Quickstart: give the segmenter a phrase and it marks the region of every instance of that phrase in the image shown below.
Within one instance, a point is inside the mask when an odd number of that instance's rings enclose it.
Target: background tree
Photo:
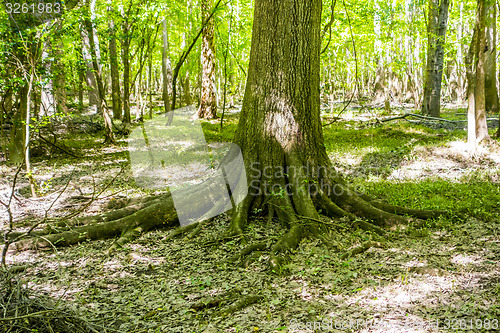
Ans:
[[[449,0],[429,0],[428,23],[428,34],[427,61],[425,73],[424,92],[422,106],[422,114],[439,117],[440,113],[441,93],[441,85],[443,69],[444,55],[444,49],[447,25],[448,15]]]
[[[202,66],[201,91],[200,105],[198,113],[198,118],[211,119],[217,117],[217,101],[215,91],[215,76],[216,72],[215,67],[215,42],[214,38],[215,34],[214,25],[214,20],[210,20],[203,29],[202,36],[202,43],[201,62]],[[213,2],[210,0],[201,0],[202,22],[205,22],[208,17],[213,6]]]
[[[113,112],[113,119],[121,119],[122,117],[121,90],[120,85],[118,59],[119,59],[118,55],[116,38],[115,17],[115,12],[112,1],[108,1],[109,25],[109,50],[111,85],[111,89]]]
[[[496,17],[497,16],[496,1],[492,0],[487,0],[485,5],[486,25],[486,45],[487,51],[485,57],[485,64],[484,62],[485,70],[485,103],[486,111],[495,114],[499,112],[499,102],[497,85],[496,46],[496,26],[497,22]]]
[[[475,83],[474,88],[475,116],[476,137],[477,143],[483,140],[489,138],[487,122],[486,121],[486,116],[485,73],[485,64],[488,50],[486,46],[487,45],[486,28],[486,7],[487,3],[486,0],[478,0],[477,5],[477,16],[475,29],[477,30],[477,34],[475,52]]]
[[[169,98],[172,75],[172,70],[169,55],[168,28],[166,19],[164,19],[162,23],[162,75],[163,84],[162,85],[162,97],[164,105],[164,112],[166,113],[170,111],[170,96]]]

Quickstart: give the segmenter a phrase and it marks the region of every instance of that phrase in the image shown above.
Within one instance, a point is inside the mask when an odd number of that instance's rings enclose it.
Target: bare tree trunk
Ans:
[[[54,91],[56,107],[56,111],[66,114],[68,113],[67,101],[66,84],[66,76],[64,64],[61,60],[64,46],[62,40],[60,40],[58,45],[54,51],[56,56],[54,66],[53,64],[55,74]]]
[[[111,86],[113,106],[113,119],[122,119],[122,113],[121,96],[119,75],[118,60],[118,56],[116,38],[116,32],[114,20],[113,16],[114,12],[111,1],[108,1],[108,13],[110,14],[109,29],[110,34],[109,39],[109,54],[110,60],[111,82]]]
[[[130,112],[130,45],[131,35],[129,19],[129,14],[131,6],[126,14],[122,9],[123,24],[122,22],[122,31],[123,35],[121,39],[122,52],[123,74],[123,122],[126,129],[130,126],[131,121]]]
[[[496,4],[494,0],[487,0],[485,9],[486,13],[486,47],[487,49],[485,57],[485,102],[486,112],[497,113],[499,112],[499,102],[497,85],[496,64]]]
[[[422,113],[428,115],[439,118],[440,112],[441,86],[442,78],[444,55],[444,48],[448,15],[449,0],[429,0],[428,29],[428,45],[426,71],[426,75],[424,87],[424,93],[422,105]]]
[[[468,52],[465,59],[466,71],[467,83],[468,81],[467,94],[468,103],[467,122],[468,137],[467,141],[472,150],[475,151],[477,144],[476,134],[475,113],[475,90],[476,82],[475,75],[476,69],[473,65],[476,52],[477,42],[477,38],[478,30],[477,32],[477,25],[474,29],[473,36],[470,44]]]
[[[86,65],[83,65],[79,63],[77,63],[77,69],[76,67],[78,74],[78,106],[79,110],[83,110],[83,101],[84,89],[85,73]],[[77,45],[76,50],[81,59],[83,59],[83,52],[82,45]]]
[[[375,50],[377,62],[377,67],[374,85],[374,94],[373,103],[383,103],[386,99],[386,93],[385,84],[386,78],[384,65],[383,58],[383,52],[381,38],[381,19],[379,14],[380,8],[378,1],[375,1],[374,28],[376,37],[375,46]]]
[[[476,24],[478,34],[476,50],[476,64],[475,62],[476,71],[475,80],[476,80],[474,97],[475,103],[475,111],[476,133],[477,142],[480,142],[485,139],[489,138],[486,117],[485,92],[485,62],[487,50],[486,49],[486,4],[485,0],[478,0]]]
[[[162,82],[163,80],[162,98],[164,105],[164,112],[166,113],[170,111],[170,97],[169,97],[172,78],[172,71],[170,59],[168,55],[169,50],[168,33],[167,21],[164,18],[163,23],[163,28],[162,37],[163,41],[162,52]]]
[[[10,136],[9,153],[9,161],[15,164],[22,164],[24,157],[24,143],[26,127],[22,125],[27,116],[27,99],[28,87],[23,86],[18,90],[17,96],[19,108],[15,111],[13,119],[13,124],[11,130]]]
[[[87,29],[81,29],[82,43],[82,51],[83,59],[86,65],[85,76],[87,87],[89,103],[89,107],[93,107],[97,109],[99,101],[96,81],[95,76],[93,71],[92,58],[90,51],[90,43],[89,36],[91,32],[85,30]]]
[[[148,56],[149,60],[148,65],[148,86],[149,106],[149,116],[151,120],[153,117],[153,79],[152,74],[153,76],[152,66],[153,68],[152,61],[152,51]]]
[[[191,105],[192,103],[191,91],[190,86],[190,77],[189,70],[187,70],[183,81],[183,93],[184,103],[187,105]]]
[[[214,21],[213,19],[208,22],[203,30],[202,37],[202,50],[201,54],[202,74],[201,100],[198,112],[198,118],[211,119],[216,118],[217,107],[217,103],[215,91],[215,57],[214,34]],[[212,0],[201,0],[202,22],[206,20],[212,7]]]
[[[43,116],[47,116],[55,114],[55,101],[53,93],[53,81],[51,77],[50,79],[46,80],[45,84],[41,88],[41,93],[40,114]],[[45,72],[50,76],[52,71],[52,65],[49,59],[49,46],[45,44],[42,54],[42,64],[45,68]]]
[[[463,35],[464,26],[463,17],[463,9],[464,5],[461,1],[459,4],[459,9],[460,15],[457,30],[457,39],[458,43],[457,50],[456,64],[457,86],[458,84],[457,92],[457,96],[458,102],[463,102],[466,97],[467,99],[467,91],[464,89],[466,84],[466,79],[465,74],[462,68],[462,64],[464,64],[464,46],[462,41]]]
[[[100,110],[102,114],[105,126],[105,139],[104,143],[114,143],[114,135],[113,135],[111,119],[108,113],[105,97],[105,92],[102,80],[100,66],[99,67],[97,52],[95,42],[94,34],[94,30],[92,25],[91,16],[92,5],[90,5],[87,13],[85,13],[89,16],[85,18],[85,23],[89,34],[90,50],[95,76],[97,82],[98,92],[98,96],[100,104]]]

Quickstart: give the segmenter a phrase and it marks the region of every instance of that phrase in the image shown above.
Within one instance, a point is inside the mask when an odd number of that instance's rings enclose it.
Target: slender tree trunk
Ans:
[[[29,76],[29,80],[26,98],[26,112],[25,116],[24,147],[23,147],[26,170],[30,183],[32,197],[36,198],[37,196],[35,186],[35,181],[31,173],[30,150],[30,142],[31,104],[31,97],[33,89],[33,83],[35,75],[35,68],[30,68]]]
[[[441,86],[443,69],[444,53],[444,48],[448,15],[449,0],[429,0],[428,23],[428,48],[427,55],[426,74],[424,86],[424,93],[422,105],[422,114],[439,117],[440,113]]]
[[[184,101],[185,105],[191,105],[192,103],[191,91],[190,86],[190,77],[189,70],[186,70],[186,72],[185,76],[183,80],[183,93]]]
[[[130,126],[131,121],[130,112],[130,48],[130,25],[128,21],[128,16],[126,16],[122,25],[123,32],[123,36],[121,40],[122,52],[123,74],[123,121],[126,128]],[[126,15],[123,12],[122,15]]]
[[[383,59],[383,51],[381,39],[381,20],[379,12],[380,10],[380,6],[377,0],[375,2],[374,25],[374,29],[376,37],[375,44],[375,54],[376,58],[377,66],[375,77],[374,88],[374,93],[373,102],[378,104],[379,103],[383,103],[386,99],[386,87],[385,89],[386,76],[385,72],[386,72]]]
[[[486,49],[487,49],[485,57],[485,104],[487,112],[495,113],[495,114],[499,112],[499,102],[497,85],[496,64],[496,10],[496,0],[487,0],[486,3]]]
[[[168,55],[169,51],[168,32],[167,21],[168,20],[164,19],[162,25],[163,23],[162,38],[163,42],[162,51],[162,83],[163,81],[162,90],[162,98],[164,105],[164,112],[166,113],[170,111],[170,97],[169,97],[172,78],[172,71],[170,59]]]
[[[111,82],[111,88],[113,107],[113,119],[121,119],[122,117],[121,93],[120,88],[119,70],[118,63],[118,56],[116,38],[116,32],[114,18],[114,9],[110,0],[108,3],[108,13],[110,14],[109,29],[109,54],[110,60]]]
[[[53,81],[51,77],[47,80],[42,80],[45,81],[41,89],[40,115],[45,116],[53,115],[55,111],[55,101],[53,93]],[[49,50],[50,46],[45,44],[42,54],[42,64],[45,68],[45,72],[50,76],[52,71],[52,64],[50,59],[49,61]]]
[[[63,41],[61,39],[58,45],[54,51],[55,57],[54,69],[55,75],[54,90],[56,109],[59,112],[66,114],[68,113],[67,101],[66,82],[66,72],[64,64],[62,61],[62,54],[64,47]]]
[[[98,92],[98,96],[100,104],[100,110],[102,114],[105,126],[105,139],[104,143],[115,143],[112,127],[111,119],[108,113],[105,97],[106,96],[101,74],[100,66],[99,65],[97,52],[94,35],[94,30],[92,25],[91,16],[91,5],[90,8],[86,14],[88,15],[85,19],[86,28],[89,33],[90,50],[95,77],[97,82]]]
[[[201,100],[198,112],[198,118],[211,119],[216,118],[217,108],[217,103],[215,91],[215,76],[216,72],[215,67],[215,56],[214,33],[215,24],[213,18],[207,24],[203,30],[202,37],[202,49],[201,53],[202,75]],[[202,22],[205,22],[213,5],[211,0],[201,0]]]
[[[466,84],[466,76],[462,67],[464,63],[464,44],[462,40],[463,38],[464,23],[463,20],[463,9],[464,5],[462,1],[459,4],[459,20],[457,30],[457,39],[458,43],[457,50],[456,64],[457,84],[458,84],[457,93],[458,102],[463,102],[467,96],[467,91],[464,89]]]
[[[149,106],[149,116],[151,120],[153,117],[153,69],[152,71],[153,64],[152,59],[153,59],[152,55],[152,51],[148,57],[149,62],[148,65],[148,86]]]
[[[95,76],[93,71],[92,58],[90,50],[90,43],[89,36],[91,32],[90,32],[85,29],[81,29],[82,41],[82,51],[83,59],[86,65],[85,76],[87,87],[89,103],[89,107],[93,107],[97,109],[99,102],[97,87]]]
[[[22,164],[24,157],[24,148],[25,144],[24,140],[26,136],[26,128],[23,123],[27,116],[27,102],[28,86],[22,86],[19,90],[17,94],[19,108],[15,111],[14,116],[12,122],[12,126],[10,135],[9,154],[9,161],[15,164]]]
[[[476,82],[475,87],[474,99],[475,103],[475,111],[476,133],[477,142],[480,142],[485,139],[489,138],[486,117],[485,90],[485,62],[488,50],[486,48],[486,0],[478,0],[476,24],[478,34],[476,50],[475,77]]]
[[[83,104],[84,88],[85,74],[85,70],[86,66],[79,63],[77,63],[76,68],[76,69],[78,73],[78,107],[80,111],[83,110]],[[81,59],[83,59],[83,54],[82,45],[77,45],[76,50],[77,48],[77,52]]]

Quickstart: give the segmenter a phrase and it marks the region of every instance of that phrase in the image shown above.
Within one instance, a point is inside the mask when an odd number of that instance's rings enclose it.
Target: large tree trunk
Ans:
[[[497,86],[496,67],[496,4],[494,0],[488,0],[486,3],[486,50],[484,67],[485,73],[485,106],[487,112],[495,113],[499,112],[499,102]]]
[[[211,119],[216,118],[217,107],[217,103],[215,91],[215,56],[214,33],[215,22],[212,18],[206,25],[202,33],[202,50],[201,54],[202,74],[201,100],[198,112],[198,118]],[[205,22],[209,15],[212,8],[212,0],[201,0],[202,22]]]
[[[440,112],[441,86],[442,78],[444,55],[444,50],[449,3],[449,0],[429,0],[428,29],[428,45],[426,71],[426,75],[424,87],[424,93],[422,105],[422,113],[428,115],[439,118]]]

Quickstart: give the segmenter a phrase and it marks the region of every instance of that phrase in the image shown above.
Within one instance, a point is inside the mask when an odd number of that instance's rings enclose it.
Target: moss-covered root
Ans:
[[[69,246],[87,240],[91,240],[112,238],[118,235],[122,235],[121,243],[126,240],[129,241],[137,236],[141,233],[156,228],[178,225],[178,220],[171,196],[165,198],[160,202],[150,205],[128,216],[112,221],[103,223],[87,225],[75,228],[71,230],[55,234],[21,240],[13,244],[15,249],[19,251],[23,250],[56,246]]]
[[[227,262],[232,263],[251,254],[252,252],[265,250],[267,247],[267,242],[263,241],[265,242],[260,242],[248,245],[243,250],[227,259]]]
[[[354,225],[363,230],[373,232],[379,235],[383,236],[386,234],[385,230],[375,225],[358,218],[353,214],[346,211],[338,206],[323,192],[321,190],[315,198],[315,202],[317,207],[323,211],[327,216],[331,218],[346,217],[353,221]]]
[[[260,301],[263,297],[259,295],[249,295],[244,297],[233,303],[233,304],[222,309],[218,312],[217,313],[218,316],[226,316],[232,314]]]
[[[350,257],[355,255],[366,251],[372,247],[384,248],[385,246],[383,243],[371,241],[367,241],[367,242],[355,247],[341,256],[342,261],[343,260]]]
[[[269,260],[270,267],[271,271],[275,273],[279,273],[284,262],[283,254],[290,250],[295,249],[299,244],[302,239],[305,235],[305,229],[302,225],[295,224],[290,228],[288,232],[279,239],[271,248],[271,252]]]
[[[234,208],[233,215],[229,226],[224,237],[243,236],[243,231],[247,222],[249,209],[253,199],[253,195],[247,195],[247,197]]]

